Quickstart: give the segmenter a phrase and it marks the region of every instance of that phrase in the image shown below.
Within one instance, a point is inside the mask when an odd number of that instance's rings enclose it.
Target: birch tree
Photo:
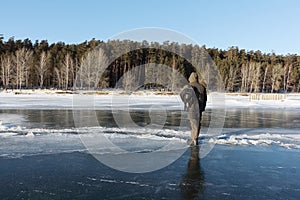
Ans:
[[[82,62],[80,66],[78,79],[79,78],[80,79],[81,87],[86,87],[90,90],[91,88],[95,89],[99,88],[100,84],[100,80],[106,80],[102,78],[105,74],[106,69],[108,65],[108,60],[103,49],[99,48],[92,51],[88,53],[86,57]],[[109,84],[104,82],[101,82],[101,84]]]
[[[253,82],[252,86],[253,85],[251,90],[251,92],[254,87],[254,92],[259,92],[261,88],[260,86],[261,84],[261,64],[256,62],[255,62],[253,72]]]
[[[287,91],[290,85],[290,81],[292,69],[293,64],[292,66],[292,64],[288,64],[288,63],[284,65],[283,72],[283,78],[284,76],[283,85],[284,83],[283,88],[284,92],[288,92]]]
[[[229,71],[228,78],[228,82],[226,90],[227,91],[231,92],[234,91],[234,87],[235,89],[237,79],[238,71],[236,68],[236,66],[232,65],[231,64]]]
[[[28,87],[29,72],[28,72],[30,67],[29,63],[33,53],[32,52],[31,50],[28,50],[24,48],[21,49],[16,51],[15,59],[16,79],[16,85],[20,90],[25,81],[26,88],[27,87]]]
[[[273,66],[271,76],[271,93],[275,92],[273,91],[278,91],[280,88],[281,80],[283,71],[282,66],[283,65],[277,64]]]
[[[68,89],[68,88],[70,84],[70,80],[74,79],[73,78],[73,74],[74,64],[73,60],[70,55],[71,54],[67,53],[64,60],[63,65],[63,67],[61,71],[62,76],[64,77],[62,82],[64,82],[64,88],[67,89]]]
[[[268,64],[265,69],[263,80],[262,91],[263,92],[265,92],[266,88],[267,77],[269,70],[268,72],[270,65]]]
[[[248,76],[249,73],[248,66],[247,64],[243,64],[241,69],[242,81],[241,91],[243,92],[247,92],[248,90],[248,78],[249,74]]]
[[[61,88],[62,86],[62,81],[61,70],[59,70],[56,66],[54,69],[55,75],[57,79],[58,88]]]
[[[46,74],[49,68],[47,64],[48,57],[48,53],[47,53],[44,51],[43,51],[40,56],[39,64],[36,66],[37,72],[39,79],[39,85],[41,89],[44,85],[44,81],[45,81]]]
[[[13,69],[12,56],[8,54],[6,55],[5,55],[1,57],[1,61],[2,83],[5,89],[7,89],[7,88],[11,83],[11,76]]]

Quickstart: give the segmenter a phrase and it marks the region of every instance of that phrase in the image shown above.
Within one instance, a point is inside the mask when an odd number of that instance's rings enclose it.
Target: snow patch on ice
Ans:
[[[31,155],[49,154],[75,152],[88,152],[82,142],[81,137],[97,138],[101,133],[112,142],[118,144],[132,152],[140,153],[156,151],[161,149],[165,145],[171,145],[174,149],[177,144],[186,145],[190,137],[190,130],[157,129],[137,128],[130,128],[88,127],[61,129],[43,129],[6,126],[2,124],[0,134],[0,157],[19,157]],[[208,133],[200,135],[200,145],[207,143],[225,145],[268,146],[273,145],[289,149],[300,149],[300,130],[294,129],[254,129],[248,130],[240,129],[232,129],[228,128],[223,130],[222,135],[216,136]],[[96,152],[100,152],[105,153],[111,153],[108,149],[97,147]],[[237,134],[234,133],[243,131],[245,133]],[[160,150],[165,152],[168,148]],[[88,150],[93,152],[93,149]]]
[[[260,130],[256,132],[252,132],[248,134],[232,135],[228,134],[224,134],[220,136],[208,139],[210,143],[225,145],[259,145],[266,146],[275,145],[287,148],[296,149],[300,149],[300,131],[292,130],[289,131],[295,132],[293,134],[289,133],[283,133],[289,130],[287,130],[279,129],[283,132],[282,134],[276,133],[261,133],[262,129],[258,129]],[[272,130],[276,132],[276,129]]]

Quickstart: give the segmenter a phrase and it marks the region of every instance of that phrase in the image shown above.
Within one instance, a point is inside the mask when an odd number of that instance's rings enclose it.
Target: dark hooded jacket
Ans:
[[[206,88],[205,88],[203,84],[199,83],[197,74],[194,72],[190,75],[189,80],[190,84],[185,86],[181,92],[180,94],[181,98],[185,105],[185,109],[190,113],[195,113],[195,115],[198,115],[198,113],[204,111],[206,106],[207,98]]]
[[[203,84],[199,83],[198,79],[198,75],[194,72],[190,75],[189,80],[190,84],[194,89],[194,90],[196,89],[195,93],[198,99],[199,106],[199,110],[202,111],[204,111],[206,106],[207,100],[207,94],[206,89]]]

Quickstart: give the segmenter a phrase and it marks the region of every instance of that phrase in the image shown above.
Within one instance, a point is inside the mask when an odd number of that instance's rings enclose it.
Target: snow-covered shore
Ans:
[[[111,109],[112,106],[116,106],[120,108],[129,106],[131,109],[147,107],[155,105],[162,106],[167,109],[181,109],[183,105],[178,95],[173,95],[169,93],[139,92],[131,94],[127,94],[119,91],[106,91],[100,92],[96,95],[84,94],[72,94],[68,92],[56,90],[23,90],[21,91],[15,90],[6,92],[4,91],[0,92],[0,109],[73,109],[73,100],[79,97],[85,96],[86,99],[91,98],[96,109]],[[209,97],[207,108],[223,108],[232,109],[236,108],[271,109],[300,109],[300,94],[288,94],[285,100],[250,100],[249,96],[242,94],[212,94]]]
[[[243,96],[239,95],[235,96],[230,95],[226,95],[225,100],[226,98],[226,107],[229,108],[243,108],[264,109],[300,109],[300,94],[287,94],[286,99],[280,100],[250,100],[249,96]]]

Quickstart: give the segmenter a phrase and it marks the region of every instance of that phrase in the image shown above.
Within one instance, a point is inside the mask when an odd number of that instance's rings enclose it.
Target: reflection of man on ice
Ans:
[[[199,151],[199,146],[193,146],[192,148],[191,146],[191,151],[187,169],[186,173],[180,185],[181,192],[183,199],[198,199],[202,194],[204,190],[204,186],[205,178],[200,164]]]
[[[190,84],[185,86],[182,91],[181,90],[180,96],[184,104],[184,108],[188,113],[188,117],[190,121],[191,127],[191,145],[198,145],[198,137],[200,132],[201,124],[202,113],[205,109],[207,100],[207,94],[205,86],[199,82],[197,73],[194,72],[190,74],[189,81]]]

